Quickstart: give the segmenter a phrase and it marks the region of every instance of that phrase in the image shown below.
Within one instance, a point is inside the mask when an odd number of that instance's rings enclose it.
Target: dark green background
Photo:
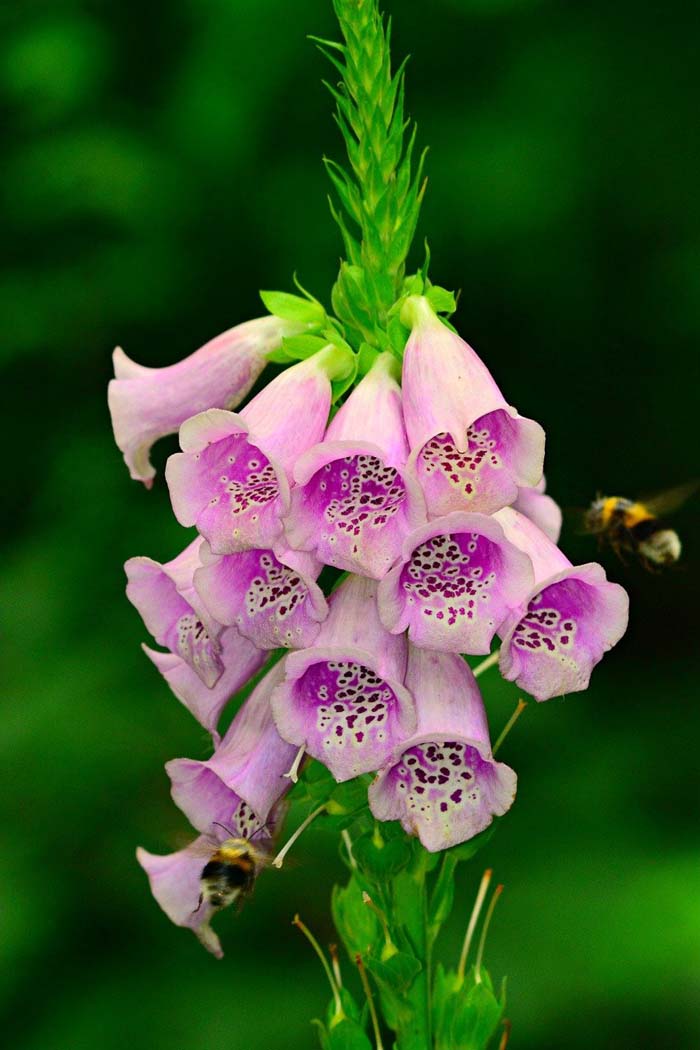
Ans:
[[[308,1019],[324,1010],[328,992],[319,967],[290,920],[297,908],[325,942],[331,937],[326,899],[341,870],[332,838],[312,829],[298,849],[296,868],[265,875],[245,912],[220,917],[227,958],[218,964],[160,913],[132,856],[136,843],[164,852],[180,842],[186,825],[169,801],[163,761],[177,755],[205,756],[207,741],[138,650],[145,630],[123,595],[122,561],[134,553],[169,559],[184,543],[170,515],[161,467],[174,442],[158,446],[159,483],[151,494],[130,480],[112,441],[104,395],[115,342],[143,364],[170,364],[230,325],[261,313],[257,288],[290,288],[292,271],[321,298],[328,298],[340,245],[327,211],[321,154],[341,154],[321,79],[330,73],[304,34],[335,34],[327,0],[20,0],[0,14],[3,239],[6,259],[0,282],[5,550],[0,597],[3,626],[0,839],[3,1036],[21,1050],[261,1050],[315,1046]],[[430,184],[419,232],[430,237],[434,281],[463,291],[456,322],[521,410],[547,427],[549,489],[565,504],[583,504],[599,489],[633,495],[697,476],[700,221],[696,4],[631,0],[556,3],[548,0],[398,0],[394,3],[396,55],[412,52],[407,99],[429,153]],[[697,750],[697,502],[677,518],[687,547],[682,568],[661,578],[603,559],[632,595],[632,629],[596,673],[589,693],[529,707],[502,754],[520,773],[519,800],[491,844],[461,876],[455,916],[442,948],[455,957],[481,869],[489,863],[507,887],[492,928],[486,960],[494,975],[508,974],[514,1050],[698,1048],[700,921]],[[484,685],[494,731],[500,729],[517,695],[493,676]],[[587,542],[568,533],[563,545],[579,561],[596,555]]]

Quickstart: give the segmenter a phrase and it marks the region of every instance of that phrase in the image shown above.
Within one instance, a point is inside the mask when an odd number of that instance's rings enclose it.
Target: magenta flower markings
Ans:
[[[390,353],[378,357],[374,365],[335,415],[321,443],[301,456],[294,470],[296,486],[292,493],[291,512],[286,521],[287,535],[291,543],[301,549],[312,550],[327,564],[379,580],[399,555],[403,539],[411,528],[425,521],[425,504],[420,489],[406,467],[409,451],[401,409],[401,392],[396,376],[399,371],[396,360]]]
[[[403,307],[402,318],[411,328],[403,359],[404,417],[411,447],[411,460],[415,467],[432,516],[463,510],[491,513],[516,500],[519,486],[536,486],[542,478],[545,434],[539,423],[521,416],[506,401],[487,368],[468,344],[442,324],[424,297],[411,296]]]
[[[367,804],[376,821],[397,821],[431,853],[468,841],[509,809],[516,793],[516,774],[493,756],[483,698],[464,656],[487,655],[499,635],[501,674],[540,700],[587,688],[592,669],[625,632],[628,596],[595,564],[574,567],[556,545],[562,518],[555,502],[543,492],[543,430],[508,404],[477,353],[442,322],[424,296],[411,294],[399,311],[407,330],[403,366],[392,352],[380,352],[332,415],[333,381],[347,371],[348,355],[331,344],[285,369],[234,414],[288,324],[273,317],[234,329],[156,377],[120,356],[109,397],[116,435],[132,474],[151,484],[148,454],[152,441],[179,425],[181,450],[168,459],[166,477],[176,518],[199,533],[179,555],[162,564],[142,556],[127,561],[128,595],[160,649],[144,648],[177,697],[211,734],[215,750],[208,760],[178,759],[166,764],[174,801],[199,835],[188,848],[163,857],[138,850],[155,898],[173,922],[192,929],[211,952],[222,954],[206,902],[198,907],[200,874],[208,856],[229,833],[245,838],[256,833],[271,844],[284,813],[284,798],[303,753],[324,764],[338,783],[373,773]],[[276,651],[285,651],[241,706],[222,740],[218,721],[232,698]],[[324,565],[346,573],[325,594],[318,581]]]

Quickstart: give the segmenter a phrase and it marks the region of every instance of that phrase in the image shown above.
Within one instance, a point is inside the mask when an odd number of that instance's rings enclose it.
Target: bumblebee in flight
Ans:
[[[665,525],[664,516],[680,508],[699,486],[700,482],[694,482],[661,492],[649,499],[636,501],[617,496],[598,496],[583,514],[583,527],[585,532],[598,536],[600,542],[607,542],[620,559],[624,562],[626,553],[637,557],[646,569],[653,571],[675,564],[680,558],[682,547],[678,533]]]
[[[205,901],[210,907],[218,911],[224,909],[237,900],[241,902],[251,893],[258,873],[270,862],[270,854],[261,846],[254,845],[249,839],[241,837],[230,837],[221,842],[214,850],[202,870],[200,878],[200,895],[196,912]]]

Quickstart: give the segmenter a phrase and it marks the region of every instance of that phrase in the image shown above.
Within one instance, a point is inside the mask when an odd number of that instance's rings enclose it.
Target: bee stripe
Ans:
[[[624,523],[626,528],[631,529],[638,525],[642,522],[655,520],[655,515],[651,514],[645,506],[641,502],[636,502],[628,509],[624,510]]]

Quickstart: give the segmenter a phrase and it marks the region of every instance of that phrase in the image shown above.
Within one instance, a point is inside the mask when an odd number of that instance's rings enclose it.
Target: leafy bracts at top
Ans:
[[[333,306],[338,318],[362,340],[382,349],[387,348],[386,321],[389,310],[401,294],[406,258],[413,238],[425,185],[422,179],[422,156],[413,175],[410,167],[415,137],[415,125],[406,143],[405,138],[410,123],[404,118],[404,64],[392,74],[390,58],[390,24],[386,27],[375,0],[333,0],[345,43],[317,41],[323,52],[343,77],[338,85],[327,84],[337,104],[336,119],[345,142],[350,170],[331,160],[324,161],[343,209],[330,205],[343,236],[347,260],[343,262],[333,292]]]

